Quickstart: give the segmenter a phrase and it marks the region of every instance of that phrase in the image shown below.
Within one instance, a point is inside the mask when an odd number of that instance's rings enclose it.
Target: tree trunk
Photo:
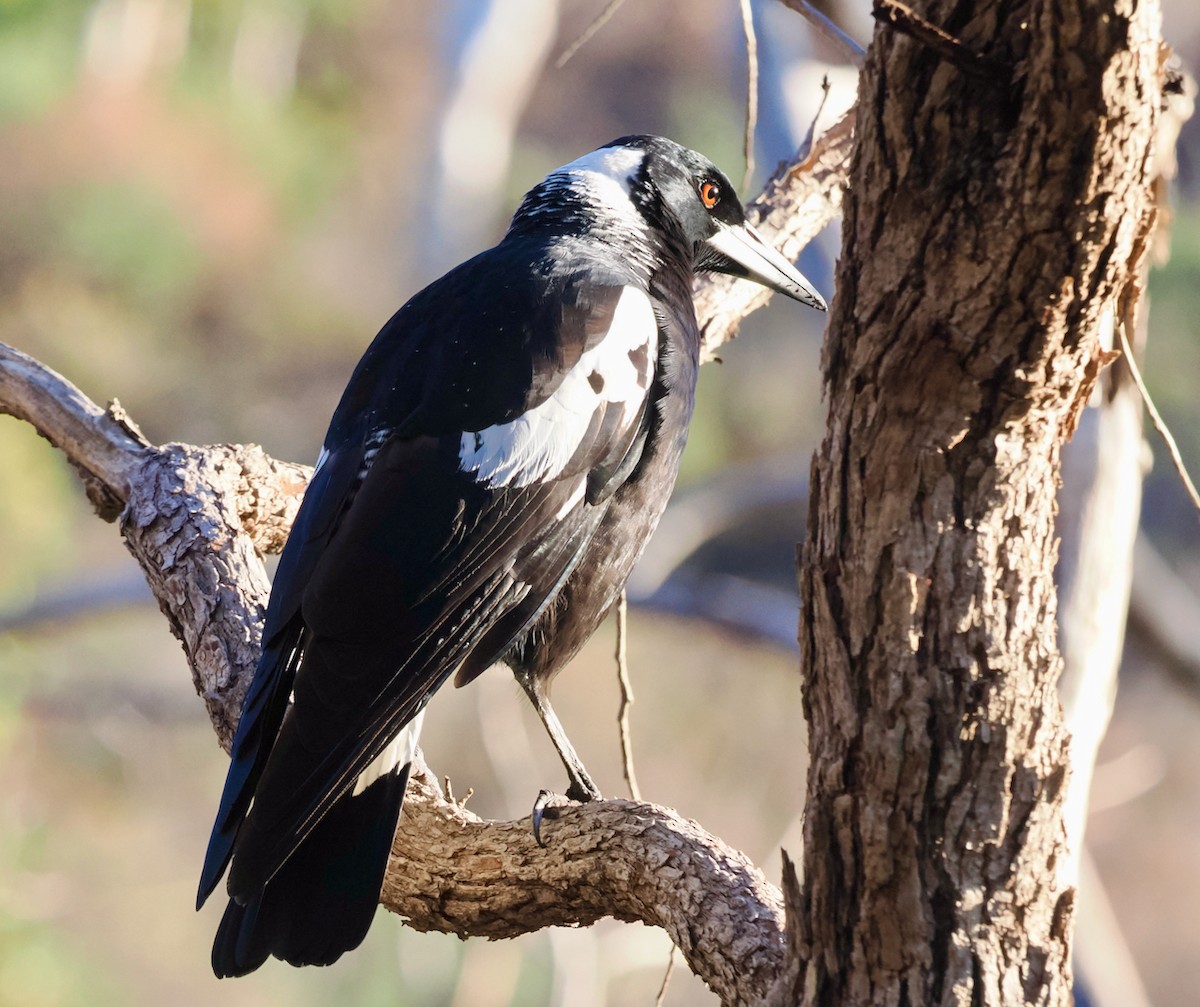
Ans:
[[[1162,84],[1157,6],[1152,2],[928,3],[917,16],[890,3],[867,58],[859,90],[859,138],[846,199],[843,251],[824,362],[828,404],[826,435],[813,463],[809,534],[801,568],[803,673],[811,752],[804,871],[792,935],[799,954],[786,999],[814,1004],[1068,1004],[1072,890],[1061,869],[1069,860],[1063,819],[1068,745],[1055,688],[1061,664],[1055,643],[1054,502],[1061,449],[1107,356],[1096,337],[1102,317],[1131,325],[1138,267],[1153,218],[1149,173]],[[958,36],[947,41],[924,31],[924,19]]]

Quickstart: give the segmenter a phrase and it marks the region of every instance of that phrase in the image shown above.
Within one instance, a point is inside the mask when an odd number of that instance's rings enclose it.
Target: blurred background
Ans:
[[[521,193],[551,169],[621,134],[658,131],[703,151],[740,179],[747,65],[738,5],[730,0],[626,3],[561,69],[554,62],[604,8],[599,0],[458,0],[446,3],[304,0],[0,0],[0,338],[61,371],[100,403],[118,397],[153,442],[258,442],[277,457],[312,462],[349,371],[381,323],[414,290],[498,237]],[[225,766],[183,659],[113,528],[95,519],[69,466],[24,424],[0,421],[0,1005],[357,1005],[653,1004],[666,971],[670,944],[661,932],[612,923],[496,943],[414,933],[382,913],[364,946],[332,969],[299,971],[273,962],[248,979],[216,983],[207,964],[221,900],[193,913],[194,888]],[[778,847],[800,853],[795,808],[804,785],[791,545],[804,534],[803,477],[822,422],[818,365],[822,317],[773,303],[705,370],[677,508],[640,577],[630,636],[634,746],[643,795],[694,817],[778,877]],[[1135,587],[1135,609],[1181,604],[1182,651],[1139,620],[1127,639],[1120,694],[1094,786],[1088,844],[1152,1003],[1193,1003],[1200,976],[1200,695],[1185,647],[1200,629],[1200,539],[1196,517],[1158,445],[1145,488],[1143,534],[1168,567]],[[560,765],[511,677],[494,671],[469,689],[438,694],[423,734],[427,759],[484,816],[522,817],[540,786],[562,787]],[[1200,129],[1184,129],[1170,262],[1154,275],[1147,378],[1193,469],[1200,468],[1196,386],[1200,365]],[[853,100],[853,74],[817,62],[839,58],[780,3],[755,3],[761,78],[756,162],[748,193],[804,140],[828,72],[838,108]],[[558,711],[605,793],[622,795],[610,627],[555,684]],[[1165,0],[1167,39],[1193,68],[1200,65],[1200,13],[1189,0]],[[802,268],[828,296],[838,235],[830,232],[808,250]],[[680,964],[665,995],[668,1005],[716,1002]],[[831,11],[860,42],[870,38],[869,4],[855,0]],[[724,625],[689,616],[705,598]]]

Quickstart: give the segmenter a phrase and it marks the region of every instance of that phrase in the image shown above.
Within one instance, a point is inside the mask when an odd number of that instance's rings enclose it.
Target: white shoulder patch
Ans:
[[[658,354],[658,325],[649,296],[637,287],[624,287],[607,333],[597,345],[583,354],[549,399],[510,422],[462,434],[459,454],[460,470],[474,474],[476,480],[492,488],[504,486],[521,487],[560,476],[579,448],[598,410],[620,408],[622,427],[634,422],[651,385]]]

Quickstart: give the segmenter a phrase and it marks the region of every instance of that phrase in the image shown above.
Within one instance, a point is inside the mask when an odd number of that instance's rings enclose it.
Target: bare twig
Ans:
[[[875,19],[914,39],[963,72],[977,79],[998,83],[1007,83],[1011,80],[1013,68],[1001,61],[977,53],[970,49],[961,41],[927,20],[898,0],[875,0],[872,12]]]
[[[1200,495],[1189,473],[1173,436],[1158,410],[1145,384],[1128,339],[1124,326],[1118,325],[1118,329],[1123,353],[1138,390],[1155,427],[1164,441],[1178,475],[1194,506],[1200,511]]]
[[[555,69],[562,69],[565,65],[595,34],[602,27],[613,17],[624,0],[610,0],[610,2],[604,9],[588,26],[583,32],[555,61]]]
[[[618,715],[618,722],[624,774],[632,799],[636,801],[642,800],[635,772],[629,718],[629,711],[634,701],[634,697],[628,672],[627,655],[627,592],[622,590],[616,609],[616,658],[621,697]]]
[[[821,84],[822,96],[817,109],[813,117],[805,138],[800,148],[801,154],[811,150],[815,141],[817,127],[831,91],[831,87],[828,75],[823,75]]]
[[[780,0],[785,6],[803,16],[819,34],[843,53],[849,63],[855,66],[861,67],[865,54],[865,49],[856,40],[841,29],[823,13],[806,0]]]
[[[665,972],[656,998],[654,1007],[661,1007],[664,1003],[670,980],[672,976],[676,962],[676,947],[672,944]]]
[[[741,188],[744,193],[749,187],[755,167],[754,150],[754,141],[758,112],[758,67],[757,42],[750,0],[739,0],[747,59],[747,93],[743,148],[745,168]]]

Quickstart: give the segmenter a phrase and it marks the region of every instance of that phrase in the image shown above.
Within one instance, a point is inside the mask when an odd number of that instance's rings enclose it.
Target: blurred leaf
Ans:
[[[109,182],[94,182],[58,191],[50,197],[51,214],[66,253],[82,272],[101,283],[118,288],[134,301],[162,305],[193,284],[204,263],[193,234],[165,200],[150,187],[130,181]]]
[[[4,417],[0,421],[0,487],[0,606],[9,607],[30,597],[38,580],[53,571],[62,569],[71,561],[72,541],[62,530],[68,524],[80,487],[64,461],[26,424]]]
[[[76,78],[79,50],[79,23],[90,4],[81,0],[56,0],[52,4],[41,0],[0,0],[0,123],[32,117],[45,110],[69,90]]]

